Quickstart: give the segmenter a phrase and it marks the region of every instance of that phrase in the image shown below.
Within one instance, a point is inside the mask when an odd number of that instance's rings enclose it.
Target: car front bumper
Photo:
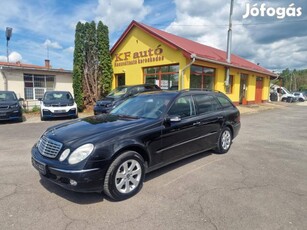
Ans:
[[[21,119],[22,117],[22,113],[21,109],[10,109],[6,110],[0,110],[0,120],[12,120]]]
[[[57,107],[56,109],[47,107],[44,107],[42,110],[42,116],[45,118],[62,117],[76,117],[78,113],[77,112],[77,108],[75,108]]]
[[[107,167],[96,167],[88,169],[69,169],[61,168],[57,165],[54,164],[55,159],[51,159],[44,157],[39,153],[35,145],[32,149],[32,155],[31,159],[33,167],[38,170],[42,178],[44,178],[68,190],[79,192],[102,192],[103,188],[104,180],[104,176],[106,172]]]

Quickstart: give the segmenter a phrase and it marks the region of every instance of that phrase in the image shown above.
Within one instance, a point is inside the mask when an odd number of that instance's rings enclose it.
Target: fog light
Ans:
[[[75,186],[77,185],[77,182],[74,180],[70,179],[70,185]]]

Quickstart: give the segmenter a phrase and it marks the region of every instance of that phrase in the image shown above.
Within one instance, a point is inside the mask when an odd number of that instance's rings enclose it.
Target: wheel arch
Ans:
[[[142,157],[144,161],[146,169],[150,164],[151,159],[149,154],[142,146],[136,145],[129,145],[124,147],[123,147],[117,151],[116,152],[113,156],[113,160],[115,159],[124,152],[129,151],[134,151],[138,153],[142,156]]]

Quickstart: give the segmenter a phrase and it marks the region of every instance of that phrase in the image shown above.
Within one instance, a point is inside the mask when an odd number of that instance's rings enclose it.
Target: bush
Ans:
[[[40,107],[36,105],[32,108],[32,112],[40,112]]]

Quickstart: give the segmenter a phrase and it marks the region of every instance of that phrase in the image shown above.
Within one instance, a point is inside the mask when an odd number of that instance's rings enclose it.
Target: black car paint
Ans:
[[[18,101],[16,94],[12,91],[0,91],[0,93],[7,93],[14,94],[15,99],[5,100],[0,100],[0,121],[16,120],[21,121],[22,121],[22,107],[20,103],[21,100],[24,100],[20,98]],[[13,109],[12,106],[15,106]]]
[[[158,119],[150,119],[122,117],[109,114],[98,115],[61,124],[50,128],[43,134],[51,139],[63,143],[62,151],[67,148],[70,148],[72,152],[81,145],[89,143],[94,144],[95,148],[88,158],[74,165],[69,165],[67,161],[59,162],[60,153],[56,159],[50,159],[41,155],[35,144],[32,149],[32,160],[47,165],[47,174],[43,176],[63,187],[72,190],[84,192],[99,192],[103,190],[103,179],[107,169],[114,159],[125,150],[133,150],[139,152],[146,162],[146,173],[191,155],[214,148],[217,144],[218,137],[223,127],[229,126],[233,133],[233,138],[237,135],[240,128],[240,124],[238,120],[239,112],[235,107],[224,110],[220,109],[212,113],[192,116],[181,120],[180,122],[170,122],[167,118],[166,113]],[[183,93],[173,92],[156,92],[172,94],[173,102]],[[78,186],[73,186],[69,184],[68,178],[78,181]],[[168,108],[173,104],[169,103]]]

